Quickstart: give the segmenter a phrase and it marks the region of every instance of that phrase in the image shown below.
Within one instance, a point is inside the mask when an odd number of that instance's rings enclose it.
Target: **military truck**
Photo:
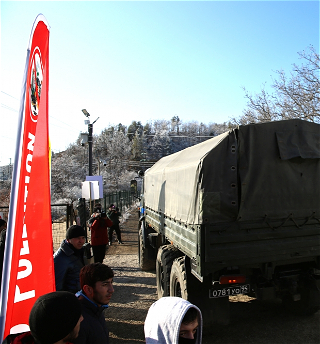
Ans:
[[[161,159],[144,173],[139,226],[139,262],[142,270],[156,269],[157,288],[158,296],[180,296],[199,306],[203,313],[205,324],[216,322],[227,324],[229,320],[229,297],[241,294],[248,294],[263,300],[280,298],[285,306],[293,312],[306,315],[316,313],[320,307],[319,283],[320,279],[320,124],[295,119],[241,126],[208,140]]]

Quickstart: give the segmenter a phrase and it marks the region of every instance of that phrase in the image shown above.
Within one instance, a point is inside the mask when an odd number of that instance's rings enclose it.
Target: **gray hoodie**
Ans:
[[[146,344],[178,344],[180,327],[185,314],[189,308],[194,308],[198,310],[199,318],[198,317],[199,325],[197,335],[196,344],[202,344],[202,316],[199,308],[184,299],[177,297],[161,297],[159,300],[152,304],[148,311],[144,326],[144,329]]]

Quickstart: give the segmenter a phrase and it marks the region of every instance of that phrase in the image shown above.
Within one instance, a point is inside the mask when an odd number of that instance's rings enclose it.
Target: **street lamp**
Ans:
[[[88,137],[89,155],[89,176],[92,176],[92,141],[93,125],[99,118],[99,117],[92,123],[91,124],[89,118],[90,116],[86,109],[82,109],[83,114],[88,118],[88,120],[85,120],[85,124],[88,124]]]
[[[105,166],[107,165],[107,161],[105,160],[101,160],[99,157],[98,162],[98,174],[100,177],[100,165],[102,162],[103,166]]]
[[[82,109],[82,113],[83,112],[85,116],[89,118],[90,114],[88,113],[86,109]]]

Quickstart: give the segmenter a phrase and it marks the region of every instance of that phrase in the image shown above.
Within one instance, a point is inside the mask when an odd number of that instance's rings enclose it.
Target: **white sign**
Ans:
[[[82,182],[82,198],[84,198],[89,200],[93,200],[100,199],[99,188],[99,182],[97,181],[84,181],[86,182]]]
[[[86,176],[86,181],[98,181],[99,185],[99,197],[94,199],[99,199],[103,198],[103,181],[102,176]]]

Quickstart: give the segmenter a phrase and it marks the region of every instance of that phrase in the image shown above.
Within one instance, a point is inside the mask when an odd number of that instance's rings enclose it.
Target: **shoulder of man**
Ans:
[[[3,344],[35,344],[34,338],[32,336],[30,331],[24,333],[12,334],[8,335],[2,343]]]
[[[56,251],[54,255],[54,259],[58,258],[59,257],[69,257],[73,255],[74,253],[74,252],[67,242],[68,241],[64,240],[63,241],[61,244],[60,248]]]
[[[76,344],[95,344],[95,339],[97,335],[97,319],[92,312],[92,310],[90,306],[90,301],[89,301],[82,297],[79,297],[80,302],[81,304],[82,314],[84,319],[83,320],[80,325],[80,330],[78,336],[74,341],[73,343]]]

